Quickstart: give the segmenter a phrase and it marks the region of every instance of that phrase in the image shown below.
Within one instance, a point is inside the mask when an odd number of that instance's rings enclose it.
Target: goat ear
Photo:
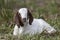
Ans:
[[[30,11],[28,9],[28,13],[29,23],[31,25],[33,21],[33,17]]]
[[[19,27],[24,25],[21,19],[21,17],[18,12],[17,12],[14,18],[15,25],[16,23],[18,27]]]

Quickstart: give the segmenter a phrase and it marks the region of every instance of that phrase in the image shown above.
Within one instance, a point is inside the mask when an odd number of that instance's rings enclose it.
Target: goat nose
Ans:
[[[26,22],[26,18],[23,18],[23,21]]]

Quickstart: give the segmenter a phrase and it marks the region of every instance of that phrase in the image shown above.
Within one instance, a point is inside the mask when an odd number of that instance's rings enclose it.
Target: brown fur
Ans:
[[[24,26],[23,21],[22,23],[21,15],[17,12],[14,19],[15,20],[15,24],[19,25],[18,26],[18,27],[23,26]]]
[[[28,9],[28,13],[29,23],[31,25],[33,21],[33,17],[30,11]]]

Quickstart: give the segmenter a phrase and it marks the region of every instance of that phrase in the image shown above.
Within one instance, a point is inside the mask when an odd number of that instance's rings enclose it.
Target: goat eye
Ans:
[[[20,15],[20,14],[19,13],[19,15]]]

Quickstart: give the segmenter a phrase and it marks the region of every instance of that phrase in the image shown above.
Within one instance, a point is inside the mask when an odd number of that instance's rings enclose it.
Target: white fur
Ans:
[[[51,26],[49,25],[51,24],[49,24],[42,19],[34,19],[31,26],[30,24],[29,26],[29,22],[27,21],[24,26],[25,27],[21,27],[21,25],[19,29],[17,25],[15,25],[13,33],[13,35],[19,35],[17,34],[21,35],[24,35],[29,34],[30,35],[39,34],[43,32],[44,31],[45,31],[50,34],[54,32],[56,32],[56,30]],[[27,8],[21,8],[19,11],[19,13],[23,16],[21,17],[26,17],[24,16],[28,17],[26,16],[27,14]]]
[[[21,14],[22,19],[23,18],[27,18],[27,8],[21,8],[21,10],[20,8],[18,12]]]

